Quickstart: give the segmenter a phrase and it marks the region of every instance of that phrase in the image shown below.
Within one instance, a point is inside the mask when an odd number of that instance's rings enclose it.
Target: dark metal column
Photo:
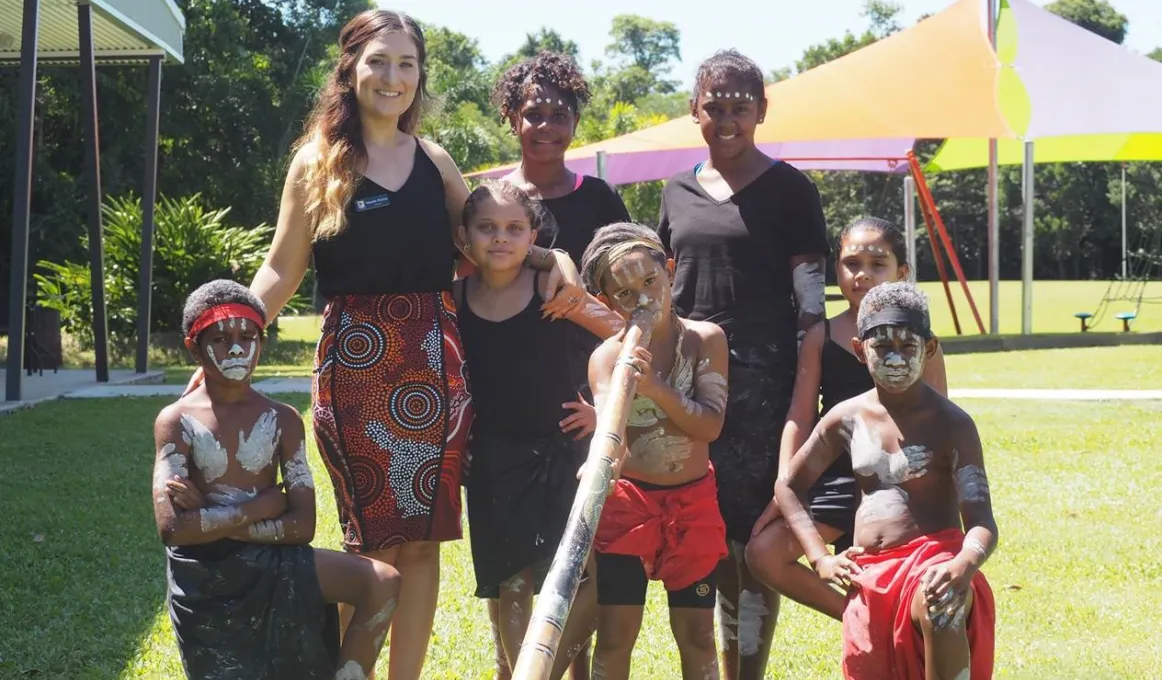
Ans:
[[[77,4],[82,95],[84,108],[83,121],[86,143],[85,177],[88,188],[88,223],[91,272],[91,294],[93,310],[93,331],[97,382],[109,382],[108,339],[103,265],[102,208],[96,79],[91,7],[86,0]]]
[[[150,56],[147,100],[145,173],[142,197],[142,242],[140,262],[137,326],[137,348],[135,368],[137,373],[147,373],[151,315],[153,247],[154,238],[160,96],[163,56]]]
[[[20,401],[21,395],[27,286],[28,242],[33,163],[34,108],[37,65],[37,46],[39,15],[39,0],[24,0],[20,70],[17,98],[18,116],[15,142],[14,201],[11,241],[11,267],[8,353],[6,365],[6,401]]]

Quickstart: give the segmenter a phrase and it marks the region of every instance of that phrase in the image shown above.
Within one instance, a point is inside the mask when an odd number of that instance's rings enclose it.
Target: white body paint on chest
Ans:
[[[335,673],[334,680],[366,680],[366,673],[357,661],[353,660],[349,660]]]
[[[248,472],[255,474],[269,466],[274,455],[278,443],[281,437],[281,429],[277,428],[278,418],[276,409],[271,409],[259,416],[248,437],[241,429],[239,433],[237,459],[242,467]]]
[[[678,328],[679,336],[676,349],[674,363],[668,382],[678,393],[688,397],[693,393],[694,377],[694,369],[693,362],[683,354],[683,330]],[[631,406],[630,414],[627,420],[627,426],[640,428],[651,427],[658,424],[660,420],[667,419],[664,411],[657,406],[653,400],[645,397],[636,396]]]
[[[908,512],[908,506],[909,494],[897,486],[889,486],[885,488],[876,489],[864,495],[857,511],[857,516],[864,522],[879,521],[901,516]]]
[[[190,448],[195,466],[201,471],[206,482],[210,483],[219,478],[225,473],[228,466],[227,452],[221,445],[213,433],[194,417],[187,414],[181,414],[182,439]]]
[[[933,452],[924,445],[912,445],[903,447],[899,453],[889,453],[884,450],[878,434],[871,431],[861,417],[847,418],[851,432],[850,447],[853,469],[856,474],[867,477],[876,477],[883,485],[896,485],[927,474],[927,466],[933,458]]]

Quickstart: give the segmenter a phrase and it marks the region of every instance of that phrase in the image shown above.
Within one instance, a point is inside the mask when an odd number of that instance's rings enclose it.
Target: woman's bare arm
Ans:
[[[264,302],[268,325],[276,318],[283,307],[298,289],[309,265],[311,250],[310,230],[306,210],[306,195],[302,183],[307,163],[315,152],[314,145],[308,144],[301,148],[293,159],[284,184],[277,225],[270,249],[250,286],[251,291]]]

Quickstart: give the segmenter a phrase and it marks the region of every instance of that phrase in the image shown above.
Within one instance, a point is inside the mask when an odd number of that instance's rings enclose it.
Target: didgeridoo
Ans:
[[[589,556],[606,497],[613,481],[613,468],[625,456],[624,433],[636,388],[634,369],[625,363],[632,355],[634,348],[648,346],[656,315],[648,310],[640,309],[631,317],[610,382],[610,388],[597,414],[596,427],[590,445],[585,469],[560,543],[535,605],[512,676],[513,680],[543,680],[549,678],[565,624]]]

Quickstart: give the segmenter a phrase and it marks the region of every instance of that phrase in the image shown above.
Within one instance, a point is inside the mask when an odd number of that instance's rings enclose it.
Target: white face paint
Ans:
[[[933,457],[933,453],[928,447],[921,445],[911,445],[903,447],[899,453],[889,453],[884,450],[878,433],[871,430],[861,417],[845,418],[845,422],[851,433],[850,448],[853,470],[858,474],[865,477],[876,477],[882,485],[897,485],[927,474],[927,467]]]
[[[283,521],[277,520],[266,520],[254,523],[247,527],[247,532],[249,537],[258,541],[271,542],[276,542],[282,540],[284,533]]]
[[[981,503],[989,501],[991,497],[987,476],[983,468],[975,465],[967,465],[955,471],[955,484],[961,502]]]
[[[740,592],[738,624],[738,636],[740,655],[745,656],[752,656],[758,652],[761,643],[764,620],[770,613],[760,592],[755,592],[744,589]]]
[[[248,379],[252,372],[258,341],[254,339],[245,341],[240,344],[236,343],[232,345],[225,358],[219,360],[212,345],[206,345],[206,354],[226,379],[237,381],[242,381]],[[230,318],[231,325],[236,319]]]
[[[228,465],[228,459],[226,451],[211,431],[195,418],[187,414],[181,414],[181,421],[183,441],[190,447],[194,464],[202,473],[206,482],[210,483],[219,478],[226,472]]]
[[[366,674],[360,664],[354,660],[349,660],[335,673],[334,680],[366,680]]]
[[[276,409],[271,409],[258,417],[248,438],[244,431],[239,431],[238,449],[236,457],[242,467],[248,472],[255,474],[261,471],[270,465],[281,436],[281,429],[277,428],[278,416]]]
[[[924,339],[907,328],[888,326],[882,326],[873,330],[871,334],[864,342],[864,354],[874,382],[882,388],[895,392],[906,390],[920,380],[923,373]]]
[[[229,506],[217,506],[201,509],[199,513],[202,533],[210,533],[223,528],[234,526],[243,520],[243,515],[237,507]]]
[[[282,478],[288,490],[302,487],[314,489],[313,477],[307,459],[305,451],[305,441],[302,441],[290,460],[282,463]]]
[[[820,263],[815,261],[803,262],[795,267],[792,273],[792,280],[793,288],[800,314],[815,315],[823,315],[825,311],[825,282],[823,269]]]
[[[661,427],[635,437],[629,449],[634,468],[664,473],[675,473],[682,471],[684,461],[690,457],[693,447],[691,440],[684,435],[667,435],[664,428]]]

